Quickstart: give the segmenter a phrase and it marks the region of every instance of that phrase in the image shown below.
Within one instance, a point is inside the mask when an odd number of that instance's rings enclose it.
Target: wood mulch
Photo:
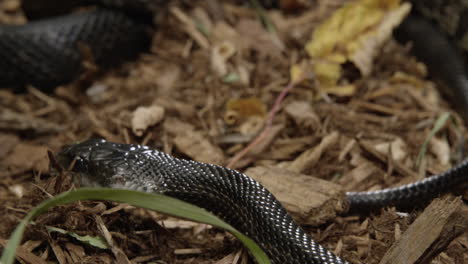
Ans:
[[[438,84],[426,79],[424,66],[411,56],[409,48],[390,40],[383,47],[374,61],[372,73],[364,77],[357,75],[354,69],[347,69],[349,79],[357,88],[352,95],[340,96],[321,93],[319,83],[309,81],[294,85],[280,105],[264,138],[233,164],[232,159],[248,145],[262,129],[277,98],[288,85],[291,65],[308,58],[304,48],[314,29],[344,1],[320,1],[310,9],[290,13],[267,9],[266,14],[276,27],[270,32],[254,9],[224,1],[180,1],[175,1],[157,16],[151,50],[133,61],[99,75],[87,82],[81,81],[58,87],[52,95],[31,87],[19,94],[7,89],[0,90],[0,248],[5,243],[15,226],[36,204],[69,187],[50,174],[46,150],[57,151],[64,145],[97,136],[116,142],[145,144],[182,158],[231,166],[259,180],[278,197],[293,215],[318,242],[353,263],[468,263],[468,235],[455,236],[453,231],[467,223],[467,205],[451,196],[433,202],[430,210],[418,209],[405,213],[389,208],[367,215],[346,215],[343,192],[373,190],[405,184],[448,169],[459,161],[466,146],[463,140],[467,132],[463,120],[439,94]],[[125,205],[93,201],[86,201],[50,209],[29,226],[20,249],[21,263],[115,263],[116,256],[125,263],[248,263],[248,255],[231,235],[206,225],[173,218]],[[102,235],[102,225],[108,230],[115,244],[114,250],[103,250],[83,243],[67,235],[47,232],[45,226],[57,227],[83,235]],[[0,21],[5,22],[24,22],[17,0],[0,1]],[[435,124],[447,112],[451,116],[430,140],[422,158],[418,158]],[[396,72],[405,72],[405,78],[398,78]]]

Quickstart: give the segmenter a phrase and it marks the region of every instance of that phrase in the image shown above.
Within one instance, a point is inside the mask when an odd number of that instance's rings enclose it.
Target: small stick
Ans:
[[[296,80],[291,80],[285,88],[281,92],[276,99],[274,104],[271,110],[269,111],[265,126],[261,133],[245,148],[234,156],[225,167],[232,168],[236,162],[237,162],[248,153],[252,150],[252,148],[261,142],[268,134],[272,126],[273,120],[275,116],[278,111],[283,100],[292,88],[297,84],[304,80],[304,73]]]

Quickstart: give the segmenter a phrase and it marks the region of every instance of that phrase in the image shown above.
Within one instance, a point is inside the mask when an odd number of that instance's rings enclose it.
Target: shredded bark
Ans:
[[[378,52],[366,76],[359,76],[353,67],[343,67],[344,85],[353,84],[347,95],[324,92],[312,72],[304,71],[307,82],[291,82],[291,67],[309,59],[304,48],[315,28],[345,1],[319,1],[308,9],[293,9],[298,1],[282,1],[287,10],[268,9],[263,12],[232,1],[174,1],[154,19],[158,26],[154,31],[152,48],[137,59],[93,77],[89,85],[79,81],[58,87],[52,95],[29,86],[23,94],[6,89],[0,91],[0,246],[4,245],[16,225],[38,203],[60,192],[74,188],[70,177],[56,178],[48,169],[47,150],[58,151],[63,145],[99,136],[110,141],[145,144],[178,157],[224,165],[230,162],[240,171],[261,172],[261,181],[278,196],[318,242],[353,263],[407,263],[393,255],[409,256],[413,248],[401,244],[416,237],[412,230],[421,224],[421,230],[440,230],[431,240],[422,237],[429,249],[420,251],[412,263],[468,263],[468,241],[466,235],[456,236],[449,232],[454,214],[465,224],[467,205],[458,202],[439,210],[450,211],[444,221],[421,223],[435,203],[426,209],[403,213],[389,207],[369,215],[344,215],[343,192],[381,189],[411,182],[448,169],[459,161],[468,145],[463,140],[467,135],[464,122],[439,93],[440,85],[427,78],[424,66],[413,58],[408,49],[389,39]],[[29,225],[17,254],[23,263],[149,263],[248,263],[248,255],[231,235],[203,224],[193,223],[125,205],[92,201],[87,201],[53,208],[36,219],[34,225]],[[46,225],[84,235],[105,237],[113,250],[103,250],[83,243],[67,235],[47,232]],[[11,23],[25,22],[18,0],[0,2],[0,21]],[[422,149],[438,118],[448,111],[450,118],[427,144],[427,151]],[[256,98],[252,109],[237,109],[228,107],[231,99]],[[142,116],[137,109],[150,109],[154,106],[165,110],[161,116]],[[266,131],[259,141],[249,146],[262,131]],[[131,121],[137,117],[144,120],[137,125]],[[242,117],[232,122],[226,116]]]

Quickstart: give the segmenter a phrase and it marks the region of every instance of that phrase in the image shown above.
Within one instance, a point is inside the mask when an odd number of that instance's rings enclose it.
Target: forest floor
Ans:
[[[363,74],[351,65],[346,65],[336,87],[327,90],[312,69],[314,64],[305,47],[311,40],[314,30],[342,4],[340,0],[321,1],[309,9],[290,11],[275,9],[261,10],[224,1],[175,1],[155,18],[157,28],[152,30],[152,47],[137,59],[99,75],[58,87],[51,95],[28,86],[26,93],[15,93],[7,89],[0,90],[0,247],[5,243],[15,226],[34,206],[63,189],[57,187],[56,177],[49,174],[47,151],[57,152],[64,145],[94,137],[116,142],[144,144],[178,157],[227,166],[242,171],[255,167],[288,168],[303,176],[317,177],[337,184],[345,191],[376,190],[408,183],[445,171],[461,160],[467,131],[463,119],[440,94],[441,85],[428,79],[425,67],[412,56],[409,48],[390,39],[384,42],[373,57],[369,73]],[[27,230],[21,247],[45,260],[61,263],[113,263],[114,252],[87,245],[66,234],[49,233],[44,226],[53,226],[82,235],[102,235],[94,215],[99,214],[116,244],[127,258],[135,263],[247,263],[248,254],[230,234],[203,224],[176,219],[134,207],[107,202],[87,201],[57,207],[40,216]],[[379,263],[393,243],[401,237],[423,210],[414,210],[405,214],[389,207],[365,216],[338,214],[315,225],[298,220],[316,241],[353,263]],[[451,241],[430,263],[468,263],[468,239],[466,234]],[[2,20],[24,21],[15,1],[2,1],[0,6]],[[242,156],[238,156],[267,125],[264,138]],[[292,65],[302,65],[300,80],[291,81]],[[283,100],[276,104],[277,97],[287,92]],[[277,109],[274,115],[269,114],[276,105]],[[22,263],[33,263],[24,258]]]

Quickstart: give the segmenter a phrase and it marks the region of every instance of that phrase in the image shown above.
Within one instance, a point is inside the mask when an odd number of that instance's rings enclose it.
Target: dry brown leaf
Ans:
[[[223,152],[220,148],[213,144],[199,131],[189,130],[191,131],[182,131],[177,133],[174,139],[174,143],[180,151],[190,157],[194,160],[201,162],[209,163],[214,164],[222,164],[225,160]]]

